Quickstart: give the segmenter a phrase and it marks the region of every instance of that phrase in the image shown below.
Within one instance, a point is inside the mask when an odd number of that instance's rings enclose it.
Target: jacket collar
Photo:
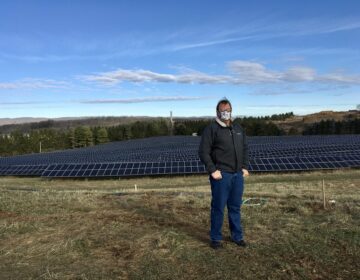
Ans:
[[[216,121],[220,126],[225,127],[229,127],[226,125],[227,124],[222,121],[217,117],[216,116]],[[231,121],[232,123],[232,118]]]

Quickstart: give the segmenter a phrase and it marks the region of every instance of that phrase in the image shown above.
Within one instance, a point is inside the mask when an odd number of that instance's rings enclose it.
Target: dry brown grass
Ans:
[[[243,206],[242,211],[245,236],[250,245],[245,249],[236,247],[226,237],[224,250],[214,252],[208,245],[210,192],[206,176],[168,177],[162,178],[137,178],[121,180],[45,180],[38,178],[18,178],[0,177],[0,279],[330,279],[359,279],[358,262],[360,255],[360,170],[348,170],[344,171],[304,173],[255,175],[246,179],[245,198],[258,197],[267,199],[267,203],[261,207]],[[327,198],[336,200],[336,204],[322,209],[321,178],[325,178]],[[224,237],[229,236],[229,231],[224,223]],[[134,189],[135,184],[139,187],[136,193]]]

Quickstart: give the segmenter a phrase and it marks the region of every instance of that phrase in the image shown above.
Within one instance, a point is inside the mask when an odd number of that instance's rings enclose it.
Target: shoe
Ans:
[[[222,248],[223,246],[221,242],[219,241],[211,241],[210,246],[212,248],[216,250]]]
[[[247,245],[245,241],[244,240],[234,241],[236,240],[232,241],[237,245],[241,247],[246,247]]]

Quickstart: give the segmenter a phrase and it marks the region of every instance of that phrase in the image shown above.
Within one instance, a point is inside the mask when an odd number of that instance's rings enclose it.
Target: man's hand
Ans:
[[[218,170],[217,170],[212,173],[211,174],[212,178],[216,180],[218,180],[222,179],[222,176],[220,171]]]
[[[243,175],[244,177],[249,176],[249,173],[247,169],[242,169]]]

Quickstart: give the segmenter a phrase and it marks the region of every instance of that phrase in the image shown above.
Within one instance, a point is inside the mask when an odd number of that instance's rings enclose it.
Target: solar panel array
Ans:
[[[38,154],[31,154],[0,158],[0,175],[56,177],[123,177],[153,175],[206,173],[205,167],[198,158],[198,149],[201,137],[185,136],[172,136],[170,137],[157,137],[116,142],[83,148]],[[282,136],[248,137],[250,162],[249,170],[253,172],[267,172],[346,168],[353,167],[360,167],[360,135],[340,135],[336,136]]]
[[[325,169],[332,169],[354,167],[360,167],[360,135],[343,135],[321,136],[289,136],[251,137],[250,167],[249,169],[253,171],[283,171],[302,170]]]

